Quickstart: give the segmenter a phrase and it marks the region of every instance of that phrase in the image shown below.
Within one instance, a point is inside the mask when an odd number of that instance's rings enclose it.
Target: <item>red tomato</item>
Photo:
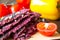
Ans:
[[[14,10],[13,11],[17,12],[19,10],[19,6],[16,4],[12,6],[11,9],[13,8]]]
[[[7,7],[9,14],[13,13],[12,12],[11,9],[12,5],[8,4]]]
[[[41,22],[37,24],[37,30],[42,34],[46,36],[52,36],[55,32],[57,29],[57,25],[53,23],[48,23],[47,22],[48,26],[46,29],[45,24],[47,23]]]
[[[30,0],[17,0],[15,1],[24,7],[27,8],[29,8]]]
[[[7,5],[7,6],[9,13],[17,12],[18,11],[22,9],[22,6],[18,4],[13,4],[15,5]]]
[[[0,4],[0,18],[4,16],[8,15],[8,11],[6,6],[4,4]]]

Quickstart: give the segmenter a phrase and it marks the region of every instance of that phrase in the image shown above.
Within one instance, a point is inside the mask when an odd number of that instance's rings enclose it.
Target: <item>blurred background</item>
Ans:
[[[15,0],[0,0],[0,3],[11,4],[13,4],[17,1]]]

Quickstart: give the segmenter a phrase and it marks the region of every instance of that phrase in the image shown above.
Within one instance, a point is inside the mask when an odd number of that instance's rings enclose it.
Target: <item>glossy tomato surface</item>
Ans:
[[[12,5],[10,4],[8,4],[7,7],[9,13],[11,14],[12,13],[11,9]]]
[[[18,11],[22,9],[22,5],[16,4],[12,5],[7,5],[7,6],[9,13],[17,12]]]
[[[8,11],[7,7],[3,4],[0,4],[0,18],[4,16],[8,15]]]
[[[22,5],[16,4],[14,4],[11,8],[11,10],[17,12],[18,11],[22,9]],[[13,7],[13,10],[12,9]]]
[[[26,8],[29,8],[30,2],[30,0],[16,0],[16,2]]]

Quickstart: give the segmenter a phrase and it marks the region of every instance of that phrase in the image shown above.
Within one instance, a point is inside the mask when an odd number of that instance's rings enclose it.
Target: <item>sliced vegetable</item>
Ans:
[[[57,29],[57,25],[54,23],[47,23],[41,22],[37,24],[37,30],[42,34],[46,36],[51,36],[55,34],[53,33],[55,33]]]

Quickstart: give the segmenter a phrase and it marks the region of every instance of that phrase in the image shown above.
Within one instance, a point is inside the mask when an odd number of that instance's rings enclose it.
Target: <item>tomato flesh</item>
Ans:
[[[37,30],[42,34],[46,36],[51,36],[55,33],[57,29],[57,25],[53,23],[47,23],[49,24],[47,28],[45,27],[45,23],[43,22],[41,22],[37,24]]]
[[[55,28],[54,25],[50,24],[47,29],[49,30],[53,30]]]
[[[37,28],[38,27],[42,30],[44,30],[45,29],[44,24],[45,23],[40,22],[42,23],[37,24]]]

